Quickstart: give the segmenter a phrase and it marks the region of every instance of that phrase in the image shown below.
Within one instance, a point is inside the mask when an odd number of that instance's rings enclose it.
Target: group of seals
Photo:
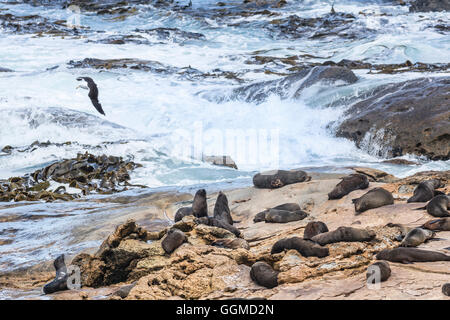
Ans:
[[[394,203],[393,195],[388,191],[382,188],[377,187],[371,190],[359,198],[351,200],[355,206],[356,213],[361,213],[367,210],[376,208],[387,205],[390,205]]]
[[[69,275],[67,271],[67,268],[65,264],[64,258],[64,254],[62,254],[55,259],[53,264],[56,271],[56,275],[54,280],[47,284],[43,287],[43,291],[45,294],[49,294],[54,293],[60,291],[67,290],[67,282]]]
[[[290,184],[308,181],[312,178],[304,171],[300,170],[273,170],[268,172],[257,173],[253,178],[253,183],[255,187],[260,188],[266,188],[270,189],[279,188]]]
[[[260,285],[270,289],[275,287],[278,285],[278,281],[277,277],[279,272],[274,271],[272,267],[268,264],[264,262],[260,261],[253,264],[250,271],[250,276],[253,281]]]
[[[186,235],[180,230],[175,228],[171,228],[168,232],[164,239],[163,239],[161,243],[162,247],[166,253],[170,254],[171,253],[185,242],[187,239]]]
[[[408,199],[406,203],[417,202],[426,202],[432,199],[435,195],[439,194],[441,193],[434,190],[438,188],[442,185],[439,179],[430,179],[432,180],[427,180],[419,183],[419,184],[416,188],[413,193],[413,196]]]
[[[253,220],[255,223],[263,221],[270,223],[285,223],[302,220],[308,216],[308,214],[300,209],[300,206],[296,203],[286,203],[281,205],[280,205],[273,208],[267,209],[257,214],[256,215]]]
[[[385,260],[393,262],[397,262],[406,264],[416,262],[423,262],[446,261],[450,261],[450,256],[444,254],[439,252],[418,249],[416,248],[399,247],[392,249],[385,249],[379,252],[376,256],[376,260]]]
[[[325,247],[321,247],[312,241],[302,239],[298,237],[293,237],[291,238],[287,238],[279,240],[274,244],[271,250],[271,254],[279,253],[285,250],[289,250],[293,249],[298,251],[302,256],[307,257],[313,256],[318,257],[324,257],[329,255],[329,249]]]
[[[355,190],[368,188],[369,184],[369,181],[366,175],[360,174],[351,174],[351,175],[344,177],[328,195],[328,199],[331,200],[336,199],[340,199],[351,192]]]

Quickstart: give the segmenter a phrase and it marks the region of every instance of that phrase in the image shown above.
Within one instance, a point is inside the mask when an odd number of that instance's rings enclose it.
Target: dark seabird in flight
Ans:
[[[96,109],[97,111],[103,115],[105,115],[101,105],[98,100],[98,90],[97,86],[91,77],[80,77],[76,79],[78,80],[76,81],[82,81],[82,80],[86,81],[88,87],[87,87],[81,85],[76,88],[78,88],[89,89],[89,93],[88,95],[93,105]]]

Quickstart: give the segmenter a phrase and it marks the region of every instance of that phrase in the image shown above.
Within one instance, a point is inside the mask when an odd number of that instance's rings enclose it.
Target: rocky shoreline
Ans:
[[[337,200],[328,200],[328,194],[340,181],[336,175],[312,175],[312,180],[287,185],[274,189],[244,188],[224,192],[228,200],[235,226],[241,233],[241,239],[226,229],[197,223],[196,217],[188,216],[167,228],[163,226],[148,226],[149,221],[124,221],[103,243],[99,249],[77,255],[71,263],[81,267],[83,287],[79,290],[63,291],[44,296],[53,299],[218,299],[259,297],[270,299],[449,299],[441,293],[441,286],[448,281],[449,262],[416,262],[412,264],[389,262],[392,274],[388,280],[382,283],[379,290],[367,289],[365,272],[380,251],[399,247],[402,229],[422,226],[434,217],[423,210],[418,210],[424,203],[406,203],[419,183],[432,179],[439,179],[442,183],[436,191],[449,194],[450,190],[450,172],[424,172],[402,179],[391,177],[388,182],[379,182],[388,175],[373,169],[359,168],[355,172],[366,175],[371,184],[367,189],[353,191]],[[312,221],[323,221],[331,231],[343,226],[372,231],[376,236],[370,240],[351,242],[337,242],[324,245],[329,251],[329,255],[323,258],[303,255],[293,249],[271,254],[271,248],[278,240],[296,236],[302,238],[306,226]],[[38,295],[43,285],[54,278],[54,271],[49,263],[26,270],[0,275],[0,282],[3,289],[35,292],[34,299],[44,297]],[[285,223],[252,222],[257,213],[283,203],[295,203],[309,215],[304,219]],[[393,194],[394,204],[374,208],[357,215],[352,200],[361,196],[369,191],[381,187]],[[277,286],[271,289],[258,285],[250,276],[251,267],[258,261],[266,263],[277,272]],[[165,195],[156,198],[153,194],[152,211],[158,216],[173,219],[177,210],[189,203],[184,200],[179,202],[164,201]],[[169,255],[160,244],[169,229],[178,229],[186,235],[185,241]],[[440,231],[437,240],[423,243],[418,248],[447,254],[450,246],[450,231]],[[209,212],[213,211],[217,194],[209,194],[207,200]],[[242,241],[248,242],[248,246],[242,246]],[[182,199],[188,199],[193,196],[185,195]],[[218,241],[223,245],[217,246]]]

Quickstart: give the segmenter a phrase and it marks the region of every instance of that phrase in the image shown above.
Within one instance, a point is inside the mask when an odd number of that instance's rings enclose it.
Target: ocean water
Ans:
[[[319,83],[307,88],[295,99],[287,93],[287,100],[273,94],[262,102],[231,99],[233,89],[256,82],[278,79],[288,66],[276,63],[265,66],[247,63],[256,55],[279,57],[299,56],[300,61],[309,62],[339,61],[343,59],[361,60],[373,63],[402,63],[406,61],[430,63],[450,63],[450,43],[446,34],[433,27],[437,21],[449,21],[448,12],[408,14],[408,8],[386,1],[336,0],[334,8],[338,12],[351,13],[357,17],[348,32],[356,34],[353,38],[333,36],[289,38],[267,27],[268,21],[295,15],[305,18],[320,17],[330,12],[331,1],[291,1],[283,8],[268,8],[278,16],[261,14],[250,16],[222,16],[213,10],[221,9],[214,0],[193,0],[193,7],[187,10],[176,10],[151,4],[137,6],[137,11],[124,19],[82,11],[77,18],[82,26],[90,29],[78,37],[70,36],[63,37],[12,32],[0,25],[0,66],[15,72],[0,72],[0,149],[7,145],[17,148],[10,154],[0,153],[0,179],[31,172],[56,160],[73,157],[79,152],[122,156],[144,165],[132,173],[132,183],[145,185],[154,190],[186,188],[191,191],[198,186],[211,186],[215,189],[249,185],[254,172],[266,169],[314,168],[319,171],[341,171],[348,166],[366,166],[381,169],[402,178],[422,170],[449,170],[450,161],[430,161],[410,155],[402,157],[419,162],[418,166],[401,166],[382,163],[385,157],[378,155],[377,145],[366,150],[356,148],[352,142],[335,136],[332,129],[340,122],[350,102],[379,85],[438,74],[412,72],[393,75],[368,74],[366,70],[356,70],[359,81],[351,85]],[[0,230],[21,229],[14,242],[22,248],[16,253],[11,245],[0,246],[0,265],[6,269],[51,258],[59,251],[75,251],[93,244],[88,242],[72,244],[66,233],[68,223],[83,224],[87,220],[75,217],[87,211],[76,204],[37,204],[17,208],[0,208],[0,214],[13,214],[15,209],[27,213],[46,211],[49,216],[58,212],[73,213],[70,217],[23,222],[0,223]],[[101,70],[90,68],[72,68],[68,63],[87,58],[110,59],[132,58],[153,61],[160,71],[146,71],[127,68]],[[51,21],[68,19],[73,15],[58,4],[46,7],[0,1],[0,14],[38,15]],[[98,85],[100,101],[107,115],[103,117],[93,108],[85,90],[77,89],[79,76],[91,76]],[[209,165],[202,161],[202,155],[229,155],[235,160],[239,170]],[[141,31],[155,28],[172,28],[204,35],[197,39],[177,34],[166,39]],[[101,39],[131,34],[144,42],[118,45],[99,43]],[[52,142],[49,146],[20,152],[35,141]],[[241,1],[229,1],[226,9],[241,5]],[[49,239],[38,239],[41,229]],[[49,250],[50,243],[56,243],[57,249]],[[238,78],[225,76],[227,72],[236,74]]]

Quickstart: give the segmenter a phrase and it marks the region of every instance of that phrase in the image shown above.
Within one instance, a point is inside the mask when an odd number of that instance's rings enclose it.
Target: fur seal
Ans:
[[[366,279],[369,279],[375,272],[375,267],[376,269],[377,267],[380,272],[380,281],[385,281],[389,278],[391,274],[391,270],[389,265],[388,262],[384,261],[380,261],[372,264],[368,267],[366,275]]]
[[[406,234],[405,238],[403,240],[400,245],[402,247],[414,247],[418,246],[423,243],[432,238],[435,236],[435,232],[426,229],[418,228],[414,228]]]
[[[423,262],[446,261],[450,261],[450,256],[444,254],[439,252],[418,249],[416,248],[399,247],[392,249],[385,249],[380,252],[376,255],[376,260],[385,260],[393,262],[397,262],[407,264],[415,262]]]
[[[279,240],[274,244],[271,250],[271,254],[279,253],[285,250],[285,249],[289,250],[293,249],[298,251],[302,256],[307,257],[313,256],[318,257],[324,257],[329,255],[329,249],[320,246],[311,241],[302,239],[298,237],[293,237],[291,238],[287,238]]]
[[[187,238],[185,234],[180,230],[175,228],[168,230],[166,237],[162,240],[161,244],[165,252],[169,254],[171,253],[186,241],[187,241]]]
[[[303,219],[307,217],[308,215],[307,213],[301,210],[293,211],[280,210],[274,209],[269,209],[268,213],[265,216],[265,221],[269,223],[285,223],[302,220]]]
[[[425,224],[421,227],[429,230],[438,231],[450,231],[450,218],[440,218],[442,219],[437,219],[431,220],[425,223]]]
[[[284,203],[286,204],[279,205],[275,207],[271,208],[272,209],[290,211],[296,211],[301,210],[299,205],[296,203]],[[255,223],[265,221],[265,218],[270,209],[267,209],[263,211],[256,214],[253,220]]]
[[[69,275],[67,272],[67,268],[64,259],[64,254],[62,254],[55,259],[53,264],[56,271],[56,275],[54,280],[49,283],[48,283],[43,287],[43,291],[45,294],[49,294],[68,289],[67,284],[67,282]]]
[[[376,235],[374,231],[370,230],[351,228],[353,227],[340,227],[336,229],[336,230],[319,234],[311,238],[311,240],[323,246],[327,244],[339,242],[358,242],[369,241],[375,238]]]
[[[339,199],[346,195],[355,190],[368,188],[369,184],[369,181],[366,175],[360,174],[351,174],[351,175],[344,177],[328,195],[328,199],[331,200],[335,199]]]
[[[176,213],[174,219],[175,222],[181,221],[183,217],[190,215],[193,215],[193,212],[192,207],[181,207],[183,208],[179,208]]]
[[[283,186],[295,183],[303,182],[311,180],[311,177],[307,175],[306,171],[298,170],[274,170],[261,173],[257,173],[253,178],[253,183],[255,187],[260,188],[266,188],[271,189],[283,187]]]
[[[214,218],[221,219],[225,221],[231,225],[233,225],[233,221],[228,204],[228,200],[225,194],[221,192],[219,192],[215,205],[214,210]]]
[[[205,217],[209,216],[208,215],[208,209],[206,199],[206,190],[204,189],[200,189],[195,194],[192,206],[193,214],[196,218]]]
[[[394,200],[392,194],[388,191],[382,188],[374,188],[359,198],[351,200],[355,205],[355,209],[356,213],[360,213],[370,209],[381,207],[387,205],[393,204]]]
[[[222,220],[212,217],[202,217],[197,219],[194,221],[198,224],[203,224],[205,225],[217,227],[225,229],[231,232],[237,237],[241,237],[241,232],[235,227],[226,222],[227,221]]]
[[[270,289],[276,287],[278,284],[277,278],[279,272],[274,271],[272,267],[268,264],[264,262],[260,261],[253,264],[250,271],[250,276],[253,281],[260,285]]]
[[[450,213],[446,210],[450,209],[450,198],[446,195],[436,195],[426,206],[427,212],[431,215],[435,217],[450,217]]]
[[[247,250],[251,249],[247,241],[241,238],[236,238],[234,239],[220,239],[213,242],[212,245],[217,247],[233,249],[243,248]]]
[[[450,283],[445,283],[442,287],[442,293],[447,296],[450,296]]]
[[[319,234],[324,233],[329,231],[325,223],[324,223],[320,221],[314,221],[308,223],[305,228],[303,239],[308,240],[309,240],[313,237]]]
[[[420,183],[419,184],[416,188],[413,193],[413,196],[407,200],[407,203],[416,202],[426,202],[432,199],[435,195],[435,189],[440,188],[438,187],[442,184],[441,183],[439,179],[430,179],[432,180],[427,180]]]

